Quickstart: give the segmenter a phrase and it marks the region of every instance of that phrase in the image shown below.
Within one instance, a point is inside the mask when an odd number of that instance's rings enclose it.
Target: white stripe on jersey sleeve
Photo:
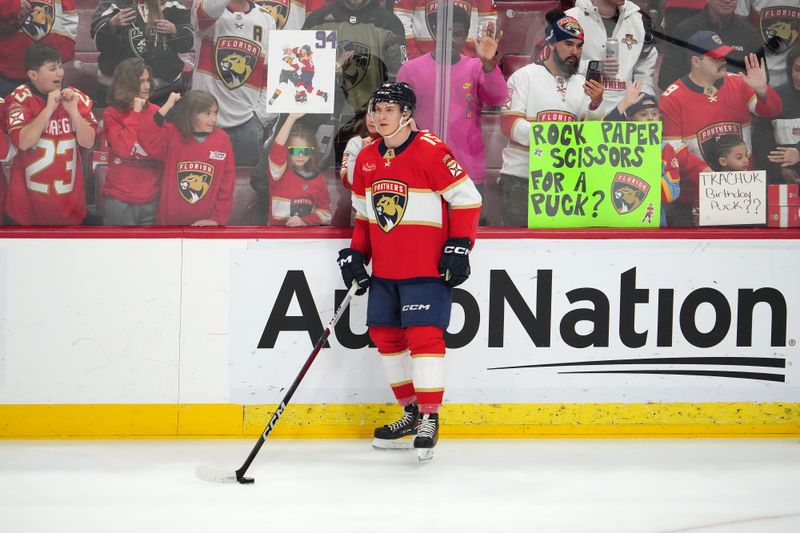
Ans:
[[[442,192],[442,196],[452,209],[460,209],[479,208],[482,204],[482,197],[472,181],[468,176],[464,176],[461,180],[457,181]]]

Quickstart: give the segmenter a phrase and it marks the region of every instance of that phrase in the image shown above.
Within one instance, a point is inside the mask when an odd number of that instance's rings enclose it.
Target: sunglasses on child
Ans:
[[[301,155],[305,156],[309,156],[314,149],[313,147],[305,146],[288,146],[287,149],[289,154],[293,156],[297,156]]]

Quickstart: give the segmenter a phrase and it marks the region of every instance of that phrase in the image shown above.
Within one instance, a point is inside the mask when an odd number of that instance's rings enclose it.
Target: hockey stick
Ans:
[[[331,333],[333,329],[354,295],[359,286],[355,280],[329,323],[297,376],[245,461],[239,469],[233,472],[229,470],[203,466],[198,466],[196,470],[196,476],[205,481],[221,483],[230,483],[237,482],[243,484],[251,484],[255,481],[253,477],[245,477],[244,475],[285,410],[293,395]]]

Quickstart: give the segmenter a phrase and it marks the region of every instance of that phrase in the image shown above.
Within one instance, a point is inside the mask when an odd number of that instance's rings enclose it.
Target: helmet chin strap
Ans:
[[[410,116],[405,119],[401,119],[400,123],[393,133],[389,135],[384,135],[381,131],[377,121],[375,120],[373,111],[369,111],[370,118],[372,119],[375,125],[376,130],[381,137],[385,139],[390,139],[411,123],[412,117]]]

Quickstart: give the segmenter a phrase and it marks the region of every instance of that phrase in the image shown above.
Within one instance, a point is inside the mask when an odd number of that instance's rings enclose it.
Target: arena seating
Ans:
[[[498,0],[496,4],[498,24],[498,29],[503,31],[503,36],[499,44],[498,52],[501,57],[511,54],[531,56],[535,44],[543,38],[546,25],[545,13],[549,10],[559,8],[560,4],[559,0],[538,0],[526,1]]]

